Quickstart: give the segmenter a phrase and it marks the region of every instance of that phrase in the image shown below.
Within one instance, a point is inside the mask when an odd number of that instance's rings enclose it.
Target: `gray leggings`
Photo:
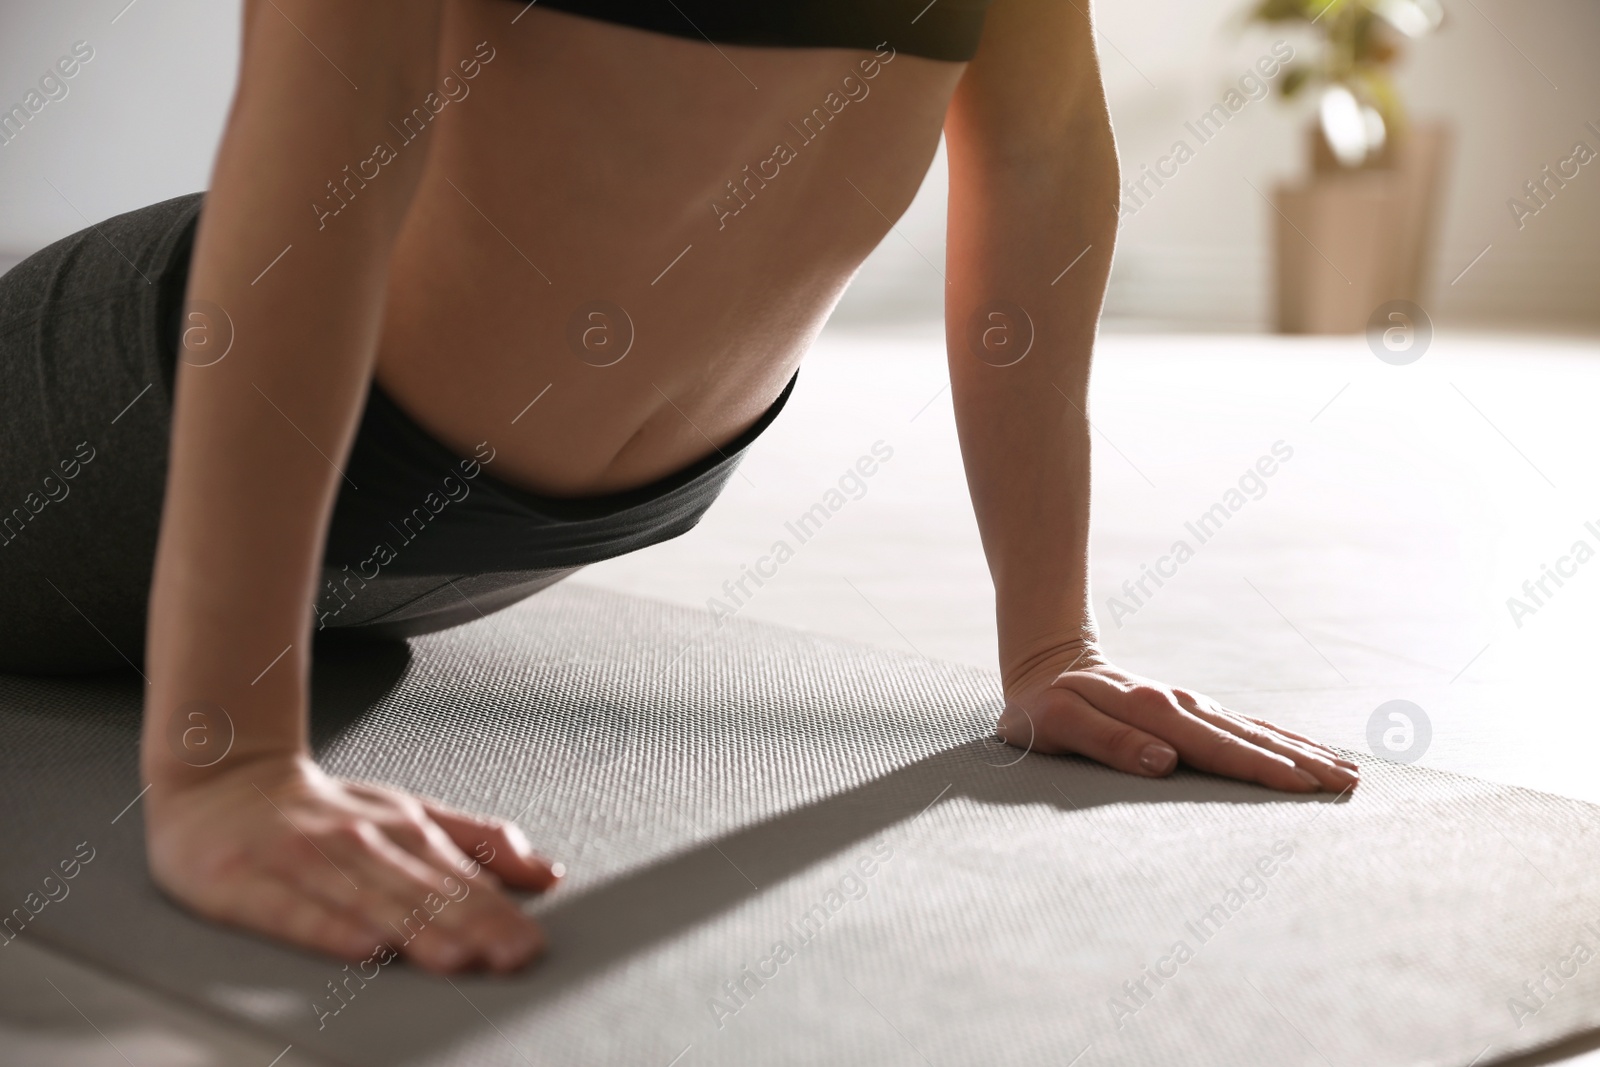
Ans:
[[[167,468],[175,355],[166,343],[178,319],[198,200],[190,195],[113,218],[53,244],[0,277],[0,672],[75,673],[142,665],[147,606]],[[387,637],[411,636],[471,621],[543,589],[580,568],[568,566],[489,573],[423,575],[386,574],[364,581],[328,567],[316,616],[327,629]]]

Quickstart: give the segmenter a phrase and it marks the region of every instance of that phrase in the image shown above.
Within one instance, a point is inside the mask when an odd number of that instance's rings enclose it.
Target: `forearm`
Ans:
[[[422,162],[422,147],[395,163],[332,225],[321,227],[311,205],[346,163],[369,156],[384,119],[431,82],[435,5],[414,2],[387,16],[375,3],[320,14],[302,2],[286,6],[303,28],[312,19],[321,45],[339,55],[363,95],[345,85],[349,106],[329,106],[332,73],[275,6],[250,5],[241,83],[214,172],[192,261],[188,297],[224,309],[212,330],[231,328],[232,347],[218,363],[178,365],[168,478],[150,602],[143,771],[152,783],[179,784],[211,772],[203,768],[231,740],[230,761],[305,749],[311,614],[328,520],[371,371],[380,324],[389,254]],[[201,728],[192,746],[178,740],[189,727]]]
[[[950,213],[946,327],[953,397],[967,478],[995,589],[1002,669],[1007,682],[1072,653],[1095,634],[1088,593],[1090,453],[1087,394],[1093,344],[1115,237],[1116,159],[1103,107],[1083,113],[1063,151],[1003,161],[980,153],[951,150],[952,198]],[[1002,301],[1022,310],[1008,309],[995,318],[994,306]],[[1018,360],[1019,345],[1031,335],[1031,348]],[[985,329],[990,339],[1013,347],[985,346]]]

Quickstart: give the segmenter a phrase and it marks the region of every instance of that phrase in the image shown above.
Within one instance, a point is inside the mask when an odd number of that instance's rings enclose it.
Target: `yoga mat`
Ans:
[[[703,612],[566,585],[463,628],[398,644],[320,650],[314,683],[317,754],[328,769],[427,792],[459,806],[518,818],[538,846],[570,867],[564,887],[535,904],[553,943],[545,963],[520,976],[441,979],[389,963],[362,983],[333,962],[194,920],[160,896],[144,874],[136,750],[140,681],[130,675],[64,680],[0,676],[0,751],[8,813],[0,833],[0,908],[37,908],[20,934],[294,1044],[286,1061],[363,1065],[969,1063],[1131,1064],[1484,1065],[1600,1025],[1600,811],[1582,802],[1368,758],[1362,787],[1346,797],[1291,797],[1183,771],[1161,782],[1133,779],[1079,759],[1025,755],[988,740],[1000,696],[990,673],[736,619],[719,627]],[[77,858],[72,879],[44,880]]]

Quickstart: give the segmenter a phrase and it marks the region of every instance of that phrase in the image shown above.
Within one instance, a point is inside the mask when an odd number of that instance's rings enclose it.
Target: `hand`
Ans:
[[[204,916],[354,962],[371,959],[382,945],[431,971],[451,972],[482,964],[501,972],[519,968],[542,953],[546,944],[537,924],[522,914],[501,887],[543,891],[560,879],[562,869],[533,854],[519,828],[510,823],[463,814],[395,790],[330,777],[303,755],[256,758],[198,783],[152,788],[145,817],[151,877],[170,897]]]
[[[1017,747],[1048,754],[1076,753],[1129,773],[1150,777],[1167,776],[1182,762],[1197,769],[1289,792],[1345,791],[1359,782],[1358,766],[1317,743],[1266,722],[1231,711],[1206,696],[1128,673],[1108,663],[1093,644],[1081,643],[1048,657],[1006,685],[1006,705],[996,729],[1002,740]]]

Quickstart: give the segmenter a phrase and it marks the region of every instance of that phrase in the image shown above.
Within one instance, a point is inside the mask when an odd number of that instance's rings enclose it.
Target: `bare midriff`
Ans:
[[[948,102],[965,65],[881,50],[717,46],[498,0],[459,0],[447,6],[440,68],[468,91],[442,108],[427,127],[428,162],[392,258],[376,376],[383,389],[433,436],[465,457],[486,440],[495,448],[494,476],[527,490],[563,498],[596,495],[647,484],[719,450],[755,422],[777,397],[860,264],[911,201],[934,155]],[[456,64],[477,55],[493,55],[466,81]]]

